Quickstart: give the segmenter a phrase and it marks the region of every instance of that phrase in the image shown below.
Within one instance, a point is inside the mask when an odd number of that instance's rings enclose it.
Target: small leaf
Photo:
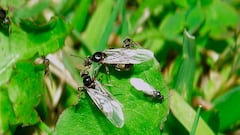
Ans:
[[[185,17],[186,11],[182,10],[180,10],[174,13],[175,14],[170,14],[166,15],[161,24],[159,28],[161,33],[166,37],[164,38],[171,39],[175,39],[179,33],[183,30],[184,26]]]
[[[239,18],[236,10],[234,9],[226,3],[221,1],[215,1],[210,7],[209,5],[205,12],[206,14],[206,21],[203,27],[200,32],[202,34],[206,34],[209,32],[210,32],[210,36],[216,38],[223,38],[223,39],[227,38],[226,33],[228,32],[227,29],[229,27],[236,29],[238,22]]]
[[[240,109],[237,109],[235,104],[239,102],[240,94],[240,87],[235,87],[228,92],[219,97],[213,101],[213,103],[215,107],[218,111],[219,112],[220,124],[220,130],[223,131],[230,128],[239,122],[240,116]]]
[[[11,24],[12,31],[11,32],[9,36],[5,35],[2,33],[0,33],[0,45],[2,49],[0,51],[0,59],[2,60],[0,64],[0,74],[1,74],[19,60],[22,59],[27,59],[31,58],[37,54],[39,56],[46,55],[46,54],[54,52],[61,48],[64,44],[64,41],[66,36],[70,30],[69,28],[62,19],[54,17],[49,23],[43,26],[32,26],[33,24],[29,22],[25,23],[25,27],[34,27],[34,29],[28,29],[28,31],[25,31],[16,26],[15,24]],[[40,30],[36,27],[39,27],[44,28]]]
[[[12,75],[11,79],[7,87],[10,101],[11,101],[12,107],[16,116],[16,119],[17,123],[15,124],[31,125],[36,124],[39,120],[38,114],[34,108],[37,106],[40,101],[40,98],[43,91],[43,76],[44,74],[42,70],[36,70],[35,66],[31,63],[25,62],[21,62],[23,63],[17,63],[16,67],[13,72]]]
[[[0,110],[0,134],[4,134],[5,133],[10,132],[11,124],[14,124],[15,122],[16,117],[15,117],[11,102],[9,98],[7,89],[3,87],[1,87],[0,90],[0,107],[1,105]]]
[[[186,19],[188,26],[189,32],[192,33],[196,32],[197,30],[198,28],[199,30],[200,25],[203,23],[204,19],[203,13],[201,8],[198,6],[195,7],[189,11],[188,15]]]

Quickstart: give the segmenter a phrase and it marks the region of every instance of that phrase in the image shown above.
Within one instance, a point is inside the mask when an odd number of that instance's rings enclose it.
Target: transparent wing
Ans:
[[[122,48],[119,48],[115,49],[110,49],[103,51],[107,56],[102,62],[102,63],[109,64],[139,64],[143,62],[147,61],[154,58],[154,55],[152,51],[145,49],[132,49]]]
[[[123,127],[124,123],[124,118],[123,114],[122,107],[121,103],[118,102],[103,86],[97,81],[95,81],[96,86],[95,89],[89,88],[87,88],[87,92],[91,98],[97,106],[104,114],[109,120],[109,121],[117,127],[119,128]]]
[[[154,92],[155,91],[157,91],[155,89],[146,82],[143,80],[139,78],[131,78],[130,81],[131,84],[136,90],[141,91],[148,95],[151,95],[152,96]]]

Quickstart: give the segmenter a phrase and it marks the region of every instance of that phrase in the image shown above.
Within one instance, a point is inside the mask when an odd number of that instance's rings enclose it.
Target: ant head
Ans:
[[[81,72],[80,75],[82,78],[86,78],[84,77],[89,76],[89,72],[85,70]]]
[[[106,56],[106,54],[102,52],[98,52],[94,53],[91,59],[91,60],[95,62],[99,62],[105,58]]]
[[[94,88],[95,86],[94,81],[90,76],[88,71],[83,71],[81,74],[82,79],[83,77],[83,82],[84,86],[88,87],[89,88]]]
[[[164,101],[164,96],[159,92],[161,91],[155,91],[153,92],[154,98],[154,100],[161,103]]]
[[[92,61],[90,57],[88,57],[84,60],[84,64],[85,68],[86,66],[90,66],[92,63]]]
[[[93,86],[93,82],[94,82],[90,76],[86,76],[83,78],[83,82],[84,86],[88,87],[92,87]]]
[[[123,40],[123,48],[130,48],[131,46],[131,41],[133,41],[129,38],[127,38]]]
[[[6,16],[6,11],[5,10],[1,8],[0,11],[0,19],[4,19]]]

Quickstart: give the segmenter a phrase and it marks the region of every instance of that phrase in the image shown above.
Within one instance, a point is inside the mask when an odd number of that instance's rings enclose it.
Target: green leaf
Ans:
[[[178,0],[173,0],[174,4],[175,4],[180,7],[184,7],[187,8],[188,6],[188,0],[180,0],[182,1]]]
[[[71,107],[67,109],[62,113],[58,122],[55,130],[55,134],[61,135],[62,134],[72,134],[72,135],[81,133],[82,134],[147,134],[160,134],[159,130],[160,126],[166,119],[168,112],[169,100],[168,90],[159,71],[159,64],[154,61],[155,62],[151,61],[137,65],[134,65],[133,69],[128,72],[118,72],[110,67],[110,82],[112,86],[108,87],[104,86],[117,99],[123,104],[123,108],[125,123],[124,127],[120,129],[111,124],[108,120],[96,106],[86,94],[84,94],[85,96],[81,98],[80,102],[77,106]],[[155,103],[152,99],[141,92],[134,89],[130,84],[129,80],[132,76],[141,78],[160,91],[164,95],[166,100],[162,103]],[[100,79],[102,75],[102,85],[106,84],[108,81],[108,74],[107,76],[104,70],[103,73],[99,72],[98,77]],[[91,125],[91,128],[88,126]]]
[[[189,11],[187,16],[186,21],[188,26],[188,30],[190,33],[194,33],[195,32],[199,29],[200,25],[202,25],[202,24],[204,20],[204,18],[202,10],[199,6],[197,6],[195,7]]]
[[[220,1],[216,1],[207,8],[205,12],[206,16],[206,21],[203,27],[200,32],[202,34],[206,34],[209,32],[210,32],[210,36],[216,38],[223,38],[223,39],[227,38],[226,33],[228,33],[227,28],[230,27],[236,29],[239,19],[237,11],[232,7],[224,2]]]
[[[188,131],[190,133],[192,127],[196,114],[196,113],[184,100],[177,92],[173,91],[171,91],[171,102],[170,107],[173,114]],[[210,135],[214,135],[214,133],[208,126],[200,116],[198,124],[195,135],[201,135],[205,134]]]
[[[7,86],[10,102],[11,100],[12,107],[14,111],[14,113],[16,117],[16,124],[23,124],[23,126],[36,124],[40,120],[38,115],[35,109],[35,107],[39,104],[42,92],[43,92],[43,78],[44,74],[42,70],[37,69],[34,64],[27,62],[23,62],[21,63],[17,63],[15,68],[12,74],[12,76]]]
[[[87,27],[85,33],[84,37],[82,38],[84,43],[90,50],[90,52],[95,52],[98,47],[99,43],[101,39],[105,29],[109,21],[109,19],[111,15],[112,10],[112,6],[114,2],[111,0],[103,0],[105,1],[101,1],[100,5],[97,6],[97,9],[92,16],[90,22],[89,22]]]
[[[114,23],[118,15],[119,9],[123,8],[124,4],[124,1],[122,0],[118,0],[116,4],[116,7],[114,8],[112,13],[109,19],[108,24],[107,24],[103,34],[99,43],[98,42],[98,46],[97,51],[101,51],[105,49],[107,45],[108,40],[113,28]]]
[[[0,53],[0,59],[2,60],[0,64],[0,75],[4,72],[15,63],[19,60],[23,59],[27,59],[31,58],[37,54],[39,56],[46,55],[46,54],[54,52],[63,47],[65,38],[70,30],[69,28],[62,19],[55,17],[53,17],[51,21],[47,24],[42,26],[33,25],[33,23],[30,23],[26,21],[24,26],[24,30],[20,28],[13,24],[11,26],[11,30],[12,28],[10,35],[8,36],[2,33],[0,33],[0,40],[1,38],[0,45],[1,48]]]
[[[91,0],[84,0],[80,1],[76,10],[74,13],[73,20],[72,18],[72,23],[75,29],[79,32],[81,32],[83,29],[86,22],[87,17],[89,8],[91,3]]]
[[[232,127],[239,122],[240,116],[240,109],[237,109],[236,106],[239,102],[240,94],[240,87],[235,87],[228,92],[220,96],[216,99],[213,102],[213,103],[215,107],[218,111],[219,112],[220,124],[220,130],[223,131]]]
[[[18,23],[21,20],[19,19],[24,19],[32,17],[36,17],[38,14],[42,13],[44,9],[48,8],[50,5],[50,1],[48,0],[42,0],[40,1],[31,7],[30,8],[28,4],[27,6],[27,4],[21,7],[22,8],[17,8],[14,13],[13,20]]]
[[[195,117],[194,122],[192,126],[192,128],[190,134],[191,135],[195,135],[196,130],[200,116],[202,106],[199,106]]]
[[[153,14],[154,11],[158,10],[157,8],[161,7],[165,1],[147,0],[149,1],[145,1],[139,2],[139,6],[132,14],[129,21],[129,34],[132,35],[135,33],[136,33],[137,29],[147,21],[151,14]]]
[[[180,32],[182,32],[183,28],[184,28],[184,24],[186,11],[182,10],[180,10],[178,11],[173,14],[169,13],[169,14],[165,16],[159,28],[161,33],[166,37],[164,38],[171,39],[175,39]]]
[[[211,110],[203,112],[203,114],[201,115],[205,121],[206,122],[208,123],[209,127],[211,127],[211,128],[214,132],[216,135],[219,131],[220,122],[219,119],[219,112],[214,108]]]
[[[15,118],[16,120],[14,113],[11,102],[9,98],[8,92],[6,88],[2,87],[0,89],[0,107],[1,105],[0,110],[0,134],[5,134],[3,133],[11,132],[10,129],[11,124],[15,123]]]
[[[19,0],[21,1],[17,0],[1,0],[0,3],[1,7],[7,8],[10,7],[18,8],[25,4],[26,4],[27,0]]]
[[[181,93],[186,100],[190,102],[192,94],[193,81],[195,69],[195,42],[194,44],[195,37],[191,36],[185,29],[184,35],[185,34],[184,40],[183,51],[183,60],[179,69],[179,73],[178,73],[176,82],[175,89]]]

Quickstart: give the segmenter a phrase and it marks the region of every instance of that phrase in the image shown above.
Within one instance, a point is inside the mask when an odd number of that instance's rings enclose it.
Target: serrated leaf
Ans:
[[[1,74],[10,67],[16,62],[21,59],[27,59],[31,58],[35,55],[41,56],[50,53],[54,52],[61,48],[64,44],[64,40],[70,29],[69,28],[65,22],[62,19],[55,17],[46,25],[44,25],[45,30],[43,30],[39,31],[37,27],[42,27],[40,26],[33,26],[36,28],[26,31],[13,24],[11,26],[11,31],[8,37],[6,34],[0,33],[0,48],[1,46],[0,55],[0,59],[2,60],[0,64],[0,74]],[[29,23],[25,26],[33,27],[31,23]],[[49,24],[52,27],[48,27]]]
[[[220,130],[223,131],[233,126],[239,122],[240,116],[240,109],[236,108],[236,104],[238,104],[240,96],[240,87],[235,87],[228,92],[219,97],[213,101],[213,103],[215,107],[219,112],[220,124]],[[230,114],[232,115],[229,115]]]
[[[134,67],[131,71],[127,72],[120,72],[114,71],[110,66],[110,83],[114,86],[105,87],[123,104],[123,108],[125,123],[124,127],[120,129],[111,124],[108,120],[93,103],[89,98],[82,98],[79,104],[64,111],[57,123],[55,134],[86,134],[151,134],[160,134],[160,126],[166,119],[168,112],[169,101],[168,94],[168,90],[159,71],[159,64],[154,63],[157,61],[152,61],[137,65],[134,65]],[[155,88],[161,91],[161,93],[165,96],[166,100],[162,103],[155,103],[152,99],[141,92],[137,91],[130,84],[130,78],[134,76],[135,77],[141,77]],[[106,73],[104,70],[103,73],[99,73],[98,77],[103,77],[102,83],[103,85],[108,82]],[[91,128],[88,126],[91,125]]]
[[[16,117],[16,124],[31,125],[36,124],[39,120],[38,114],[34,108],[37,106],[40,101],[40,98],[43,91],[43,78],[44,74],[42,70],[37,69],[34,64],[27,62],[23,62],[21,63],[17,63],[15,68],[12,74],[12,76],[7,86],[9,98],[11,102],[14,113]]]

